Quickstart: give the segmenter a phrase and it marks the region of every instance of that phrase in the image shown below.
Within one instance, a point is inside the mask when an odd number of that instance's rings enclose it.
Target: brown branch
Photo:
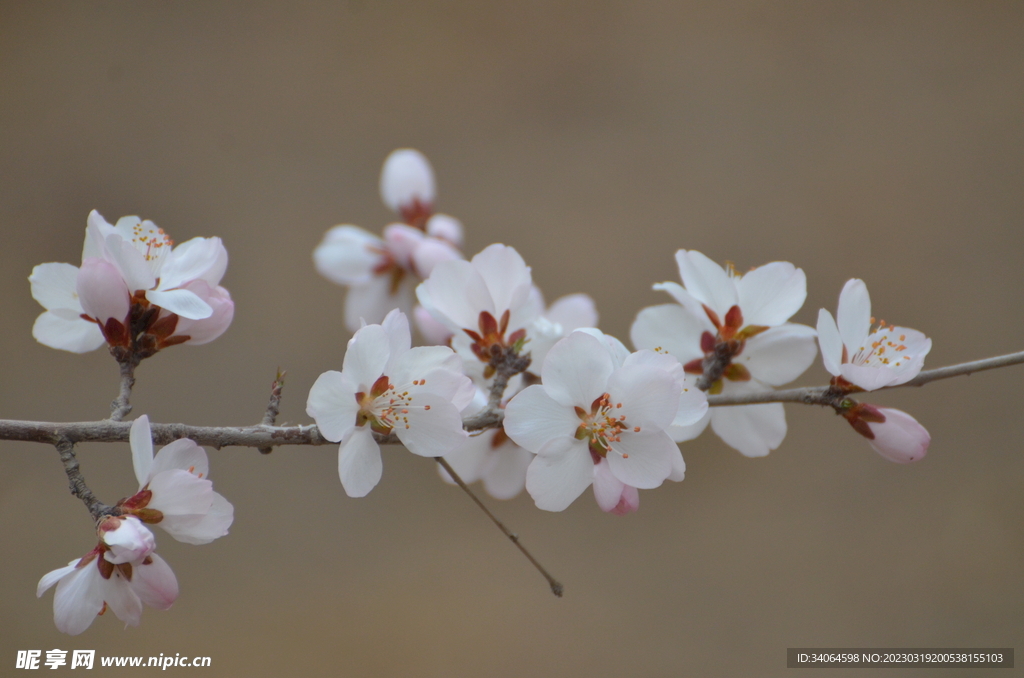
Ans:
[[[708,396],[708,403],[712,406],[727,406],[779,402],[789,402],[813,405],[832,405],[833,394],[829,386],[797,388],[756,393],[736,394],[725,394]],[[915,378],[903,384],[885,387],[877,390],[889,390],[902,387],[921,386],[934,381],[964,375],[969,375],[977,372],[1005,367],[1024,363],[1024,351],[1015,353],[923,371]]]
[[[55,444],[68,478],[70,491],[84,503],[95,521],[99,521],[105,515],[118,515],[118,510],[99,501],[86,484],[74,451],[74,443],[67,439],[60,439]]]
[[[131,412],[132,407],[129,401],[135,381],[134,372],[138,362],[131,360],[127,360],[119,362],[121,379],[119,395],[111,404],[111,421],[120,422]]]
[[[555,579],[548,572],[522,544],[519,540],[518,534],[512,532],[490,511],[467,485],[443,457],[435,457],[435,461],[442,466],[455,483],[460,487],[502,532],[505,536],[509,538],[549,583],[552,593],[557,597],[562,597],[564,589],[563,585]]]
[[[319,445],[338,444],[324,439],[315,425],[281,427],[260,425],[243,427],[204,427],[175,424],[151,423],[155,444],[166,444],[180,438],[190,438],[198,444],[219,449],[230,446],[253,447],[257,448],[287,445]],[[129,442],[130,422],[103,421],[62,423],[12,420],[0,420],[0,440],[39,442],[56,445],[65,440],[72,443],[89,442]],[[716,406],[754,404],[772,402],[791,402],[809,404],[830,405],[832,400],[824,398],[830,387],[822,386],[733,395],[713,395],[708,397],[709,404]],[[886,389],[923,385],[937,380],[1024,363],[1024,352],[1011,354],[925,371],[909,382]],[[493,427],[502,420],[503,410],[495,412],[484,411],[463,420],[467,431]],[[375,434],[374,438],[380,444],[395,444],[399,442],[396,436]]]

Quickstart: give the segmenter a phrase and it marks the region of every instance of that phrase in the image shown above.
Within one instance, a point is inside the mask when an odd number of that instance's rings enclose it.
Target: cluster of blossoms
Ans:
[[[434,212],[435,182],[429,163],[417,150],[399,149],[387,158],[380,178],[381,198],[402,220],[385,227],[382,238],[350,224],[331,228],[312,255],[318,272],[348,288],[344,319],[353,332],[340,370],[322,373],[309,391],[307,410],[324,438],[338,444],[338,470],[344,490],[352,497],[366,496],[382,479],[381,444],[399,442],[415,455],[441,459],[444,480],[481,481],[491,495],[506,500],[526,489],[541,510],[563,511],[590,486],[600,509],[621,516],[639,509],[639,491],[685,478],[685,464],[678,444],[695,438],[709,426],[724,442],[750,458],[766,455],[780,445],[788,430],[781,401],[709,408],[708,396],[758,396],[796,379],[813,363],[820,345],[824,366],[833,377],[820,402],[831,406],[886,459],[905,463],[923,458],[931,441],[926,430],[907,413],[855,401],[853,394],[906,383],[919,373],[932,342],[920,332],[873,320],[866,285],[855,278],[843,288],[835,318],[823,308],[815,328],[789,322],[806,300],[806,275],[788,262],[772,262],[741,275],[731,264],[722,267],[696,250],[676,252],[680,281],[654,285],[674,301],[640,310],[629,334],[635,351],[598,329],[595,303],[585,294],[568,295],[548,306],[523,258],[512,247],[493,243],[467,261],[462,254],[462,226],[455,218]],[[127,216],[111,226],[95,211],[89,215],[81,267],[55,263],[37,265],[30,276],[33,296],[47,309],[35,322],[34,337],[50,347],[84,353],[105,343],[122,368],[123,390],[138,362],[171,345],[209,342],[227,330],[235,311],[230,295],[220,284],[228,256],[219,238],[195,238],[176,247],[154,223]],[[130,440],[139,491],[98,513],[96,548],[40,580],[39,595],[55,584],[54,615],[59,630],[79,634],[109,607],[126,624],[138,625],[143,604],[165,610],[179,590],[172,570],[154,551],[156,542],[146,525],[158,524],[177,540],[200,545],[227,534],[234,508],[211,487],[206,452],[190,439],[174,440],[154,457],[149,419],[142,415],[131,425]],[[413,346],[410,316],[427,345]],[[125,401],[112,419],[131,410]]]
[[[169,608],[178,595],[178,582],[169,566],[155,551],[155,538],[146,525],[158,525],[179,541],[194,544],[205,544],[225,535],[233,520],[233,506],[213,489],[207,477],[209,466],[205,451],[189,439],[179,439],[162,448],[154,457],[149,419],[144,414],[133,422],[130,434],[133,465],[140,486],[136,494],[120,501],[110,514],[101,518],[97,523],[98,545],[86,555],[41,577],[37,590],[38,597],[55,584],[54,619],[58,629],[73,636],[81,633],[109,608],[120,619],[130,626],[139,625],[143,603],[160,610]]]
[[[169,236],[151,221],[132,216],[124,217],[112,226],[95,210],[89,214],[81,268],[61,262],[36,265],[30,278],[33,297],[46,309],[33,326],[33,337],[47,346],[79,353],[94,350],[105,342],[118,362],[136,362],[168,346],[184,343],[201,344],[214,340],[225,331],[233,319],[234,305],[227,290],[218,285],[227,268],[227,253],[219,238],[194,238],[175,247]]]
[[[525,487],[540,508],[561,511],[591,484],[601,509],[619,514],[637,510],[638,491],[683,478],[685,467],[677,443],[696,438],[708,425],[729,445],[749,457],[764,456],[782,444],[787,428],[782,402],[708,408],[706,395],[759,394],[793,381],[813,364],[820,343],[825,367],[831,372],[830,403],[887,459],[906,462],[922,458],[929,443],[928,433],[907,413],[853,401],[850,394],[906,382],[920,371],[931,342],[914,330],[884,326],[872,331],[866,287],[858,279],[847,284],[840,299],[839,330],[824,309],[817,329],[789,321],[806,300],[806,274],[788,262],[772,262],[741,275],[731,264],[722,267],[699,252],[680,250],[676,255],[681,281],[658,284],[675,302],[640,310],[630,332],[636,353],[596,329],[597,315],[589,296],[571,295],[546,308],[529,268],[513,248],[495,243],[466,262],[456,250],[430,245],[434,179],[427,161],[418,152],[403,148],[387,158],[380,182],[385,203],[403,215],[407,225],[389,225],[383,241],[351,226],[334,227],[313,255],[320,273],[349,287],[346,321],[357,329],[341,372],[325,372],[311,391],[307,410],[327,438],[341,443],[339,466],[346,491],[361,497],[381,479],[378,443],[397,439],[418,455],[442,457],[467,481],[481,480],[494,497],[509,498]],[[393,314],[412,312],[427,343],[442,344],[411,372],[388,363],[411,349],[407,321]],[[427,231],[405,238],[396,236],[415,226]],[[429,370],[443,370],[443,379],[425,379]],[[390,290],[389,297],[369,289]],[[381,347],[391,345],[391,358]]]

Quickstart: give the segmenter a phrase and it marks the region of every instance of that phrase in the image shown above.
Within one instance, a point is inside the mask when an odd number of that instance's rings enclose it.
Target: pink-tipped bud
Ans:
[[[909,463],[920,460],[926,455],[930,442],[930,435],[926,429],[910,415],[897,409],[872,407],[873,412],[885,418],[881,421],[864,419],[858,419],[869,430],[873,437],[865,435],[874,450],[886,459],[898,463]],[[858,426],[854,425],[855,430],[864,434]]]
[[[131,516],[123,517],[108,516],[101,521],[98,527],[98,532],[101,539],[110,549],[104,556],[107,561],[114,564],[138,562],[151,554],[155,548],[155,540],[152,534],[139,519]]]
[[[390,154],[383,165],[380,182],[380,191],[383,202],[391,209],[403,215],[412,214],[431,213],[435,195],[435,186],[432,168],[424,155],[415,149],[397,149]]]
[[[426,226],[426,231],[428,235],[444,240],[457,247],[461,247],[463,240],[463,228],[461,222],[453,217],[445,214],[434,214],[428,220]]]

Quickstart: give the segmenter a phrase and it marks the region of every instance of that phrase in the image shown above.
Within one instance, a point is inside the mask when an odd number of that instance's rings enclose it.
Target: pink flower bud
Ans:
[[[114,564],[139,562],[151,554],[155,548],[155,540],[152,534],[142,523],[139,519],[132,516],[124,517],[109,516],[99,523],[98,532],[101,539],[110,549],[104,556],[107,561]]]
[[[423,240],[413,253],[412,261],[415,272],[423,279],[428,278],[437,264],[447,261],[454,261],[462,259],[461,253],[451,245],[445,241],[435,238],[428,237]]]
[[[385,161],[381,174],[380,189],[382,200],[390,209],[402,214],[416,212],[430,212],[435,196],[434,176],[430,164],[422,153],[413,149],[399,149],[392,152]]]
[[[854,429],[868,438],[872,448],[886,459],[898,463],[908,463],[920,460],[926,455],[930,441],[930,433],[910,415],[897,409],[872,407],[873,411],[884,417],[884,422],[860,420],[865,423],[867,431],[872,435],[868,435],[855,424]]]
[[[445,214],[434,214],[428,220],[426,226],[426,231],[428,235],[444,240],[457,247],[461,247],[463,239],[463,228],[461,222],[453,217]]]

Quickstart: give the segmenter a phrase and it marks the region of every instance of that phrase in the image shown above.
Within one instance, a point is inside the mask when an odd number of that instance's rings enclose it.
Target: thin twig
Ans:
[[[274,426],[278,415],[284,382],[285,372],[278,368],[275,379],[272,385],[271,394],[268,405],[261,424],[264,426]],[[258,448],[260,453],[265,454],[270,454],[273,448],[269,446]]]
[[[558,597],[562,597],[564,589],[563,585],[555,579],[548,572],[522,544],[517,534],[510,531],[482,502],[460,477],[443,457],[435,457],[435,461],[440,464],[454,481],[474,502],[490,519],[517,547],[549,583],[552,593]]]
[[[778,402],[789,402],[806,404],[827,405],[831,404],[828,386],[798,388],[756,393],[717,395],[708,396],[709,406],[726,406]],[[885,387],[881,390],[923,385],[938,380],[1024,363],[1024,351],[1020,352],[923,371],[915,378],[903,384]]]
[[[117,510],[99,501],[88,487],[82,474],[74,450],[74,443],[66,439],[57,441],[55,446],[59,454],[69,481],[69,488],[72,494],[79,498],[86,506],[96,522],[105,515],[116,515]]]
[[[120,389],[118,397],[111,404],[111,421],[120,422],[131,412],[132,408],[130,401],[131,392],[135,382],[134,373],[137,363],[133,360],[120,361]]]

